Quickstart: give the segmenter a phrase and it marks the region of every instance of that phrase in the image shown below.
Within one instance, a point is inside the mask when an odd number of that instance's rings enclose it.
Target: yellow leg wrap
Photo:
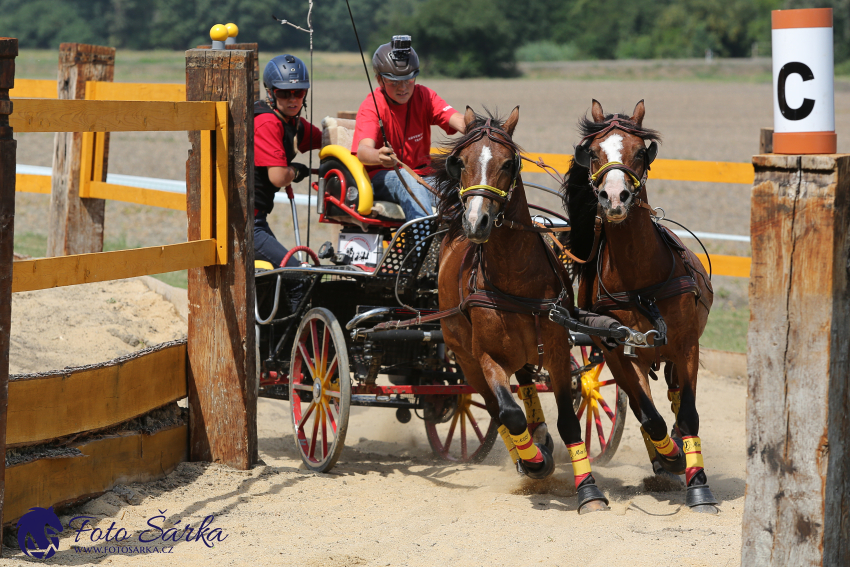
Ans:
[[[648,433],[647,433],[642,426],[640,429],[650,461],[656,457],[655,446],[652,441]]]
[[[529,461],[537,457],[538,452],[538,448],[532,441],[531,435],[527,429],[521,434],[516,436],[512,435],[510,437],[521,459]]]
[[[663,455],[667,457],[673,457],[677,454],[679,450],[677,445],[672,441],[669,435],[665,435],[664,439],[660,441],[652,441],[652,442],[659,454]]]
[[[668,390],[667,396],[671,403],[671,409],[675,416],[678,417],[681,401],[681,392],[679,388],[675,389]]]
[[[545,419],[540,400],[535,384],[529,384],[531,385],[519,386],[518,391],[519,397],[524,403],[527,419],[527,423],[531,424],[536,423],[544,423]]]
[[[684,444],[683,447],[686,458],[686,464],[687,468],[704,468],[704,463],[701,451],[701,440],[697,435],[692,437],[684,437],[683,440]]]
[[[502,425],[498,427],[498,431],[509,453],[514,464],[519,460],[519,455],[513,442],[510,434],[506,426]]]
[[[581,442],[576,444],[567,446],[572,463],[574,475],[578,477],[578,476],[587,474],[591,472],[591,467],[586,448],[584,443]]]

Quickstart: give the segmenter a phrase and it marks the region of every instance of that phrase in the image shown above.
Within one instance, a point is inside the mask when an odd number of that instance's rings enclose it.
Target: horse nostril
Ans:
[[[624,190],[620,193],[620,200],[623,202],[627,201],[630,197],[631,195],[628,191]]]
[[[608,196],[607,191],[603,191],[605,190],[599,192],[599,196],[603,199],[608,200]]]
[[[488,214],[484,214],[481,218],[481,224],[484,226],[488,226],[489,224],[489,216]]]

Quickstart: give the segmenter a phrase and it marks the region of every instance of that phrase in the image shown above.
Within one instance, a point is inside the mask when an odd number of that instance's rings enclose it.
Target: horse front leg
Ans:
[[[630,407],[641,426],[641,433],[655,474],[668,477],[676,482],[681,482],[675,475],[685,474],[686,464],[685,455],[678,444],[668,435],[666,422],[657,409],[652,399],[646,372],[642,372],[619,350],[605,353],[605,359],[618,384],[628,395]]]
[[[515,375],[519,386],[517,392],[519,398],[523,401],[528,429],[535,443],[546,446],[550,452],[554,452],[554,443],[549,433],[536,384],[534,380],[535,374],[533,365],[527,364],[522,368],[516,371]]]
[[[609,510],[609,501],[597,486],[592,471],[586,446],[582,436],[581,425],[573,406],[573,399],[571,369],[569,351],[565,356],[557,357],[549,370],[551,380],[558,409],[557,429],[570,455],[577,492],[578,506],[578,513],[583,514],[596,511]]]
[[[702,443],[699,437],[699,415],[696,408],[695,399],[698,369],[699,347],[697,343],[684,350],[685,354],[675,365],[671,372],[672,385],[682,385],[676,397],[675,393],[670,396],[677,416],[677,429],[681,435],[686,463],[686,504],[695,512],[715,514],[719,513],[716,500],[709,488],[701,451]],[[677,396],[679,404],[677,409],[675,403]]]

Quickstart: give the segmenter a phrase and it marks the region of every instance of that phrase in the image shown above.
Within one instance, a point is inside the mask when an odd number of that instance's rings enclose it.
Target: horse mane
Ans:
[[[460,184],[458,180],[450,177],[446,170],[446,161],[455,149],[462,147],[473,137],[472,130],[485,125],[488,118],[495,128],[504,129],[504,119],[484,108],[485,115],[475,114],[475,119],[467,126],[465,135],[452,139],[447,139],[439,144],[440,153],[431,154],[431,168],[434,181],[432,183],[438,197],[437,211],[438,215],[437,222],[438,226],[448,225],[447,237],[449,241],[464,237],[462,227],[463,207],[460,196]]]
[[[567,233],[565,245],[576,256],[581,259],[587,259],[592,251],[595,220],[598,201],[589,178],[589,170],[573,160],[565,180],[560,189],[564,208],[570,221],[571,230]],[[596,122],[584,116],[578,121],[578,131],[583,138],[600,132],[608,126],[608,121],[615,119],[629,129],[634,130],[633,134],[644,140],[661,141],[661,134],[655,130],[644,128],[631,121],[627,115],[619,114],[607,114],[603,122]],[[568,271],[573,279],[595,276],[596,268],[595,261],[584,264],[570,263]]]

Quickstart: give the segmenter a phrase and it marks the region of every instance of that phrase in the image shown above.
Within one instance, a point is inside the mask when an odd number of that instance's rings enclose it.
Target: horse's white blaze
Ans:
[[[468,213],[466,218],[471,226],[475,226],[481,211],[481,209],[484,203],[484,198],[480,196],[473,196],[468,199],[467,206]]]
[[[620,198],[620,193],[626,188],[626,180],[625,173],[620,170],[611,170],[606,174],[603,190],[607,192],[612,208],[616,208],[622,205]],[[622,162],[623,138],[619,134],[614,134],[605,139],[600,145],[601,149],[605,152],[607,158],[607,162]]]
[[[479,165],[481,172],[481,178],[480,185],[487,185],[487,170],[489,162],[492,158],[491,150],[489,146],[485,145],[482,150],[479,156]]]

